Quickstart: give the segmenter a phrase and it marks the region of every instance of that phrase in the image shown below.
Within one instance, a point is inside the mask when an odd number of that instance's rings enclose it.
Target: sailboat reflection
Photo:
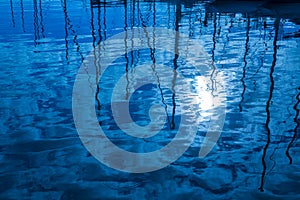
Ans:
[[[131,36],[126,31],[125,33],[125,37],[123,38],[125,51],[124,57],[125,65],[125,71],[124,71],[126,82],[125,93],[125,99],[128,99],[131,94],[130,92],[136,81],[133,77],[136,77],[135,70],[136,68],[132,66],[139,58],[140,50],[134,51],[132,49],[136,39],[134,40],[135,34],[145,34],[146,38],[142,39],[148,47],[150,51],[151,68],[155,77],[158,90],[160,95],[161,103],[164,107],[167,118],[167,122],[171,131],[178,128],[177,120],[179,120],[177,110],[179,111],[176,87],[177,88],[181,88],[181,86],[177,85],[178,81],[178,70],[181,65],[182,64],[178,63],[180,56],[179,45],[181,49],[183,44],[179,36],[180,21],[183,15],[181,10],[183,6],[179,3],[172,5],[174,9],[174,21],[167,24],[174,24],[175,36],[174,41],[166,45],[174,45],[173,49],[174,55],[170,62],[172,70],[171,91],[171,95],[170,99],[165,96],[165,92],[160,83],[167,78],[160,76],[165,76],[156,71],[157,63],[157,59],[161,59],[161,52],[157,52],[156,46],[161,45],[158,41],[162,40],[156,34],[155,27],[150,34],[145,28],[143,33],[133,31]],[[124,30],[127,31],[133,28],[134,24],[140,24],[144,27],[149,26],[152,22],[151,26],[156,27],[156,2],[150,3],[150,9],[153,10],[153,14],[152,19],[150,16],[144,17],[138,2],[131,7],[133,11],[138,10],[137,18],[134,13],[128,18],[128,10],[127,1],[124,1]],[[98,11],[104,9],[114,2],[98,1],[93,3],[92,8],[98,8]],[[106,49],[109,48],[105,46],[106,42],[100,44],[99,52],[94,53],[94,64],[98,69],[98,66],[95,61],[97,59],[101,59],[102,51],[101,49]],[[215,86],[211,86],[211,88],[217,87],[217,83],[213,74],[215,73],[216,69],[214,69],[208,77]],[[195,77],[194,82],[197,84],[205,84],[205,78],[201,78],[201,80]],[[202,102],[201,107],[202,108],[212,109],[207,102]],[[101,92],[98,88],[96,97],[96,101],[99,102],[99,96]],[[199,106],[199,100],[193,100],[193,104],[197,102],[197,106]],[[190,50],[187,49],[186,52],[180,52],[188,55]],[[94,21],[94,12],[92,9],[92,21]],[[105,21],[106,17],[105,14],[100,17]],[[166,103],[166,99],[171,102],[170,106]],[[93,34],[94,32],[94,24],[91,24]],[[99,27],[100,32],[106,31],[103,30]],[[171,7],[170,1],[167,8]],[[98,82],[100,78],[96,78],[96,82]],[[210,101],[212,98],[204,98]],[[198,94],[203,97],[204,93]],[[197,97],[191,96],[188,98],[195,98]],[[168,107],[172,107],[171,108],[169,113]],[[143,59],[146,59],[145,55],[143,55]],[[95,36],[93,35],[93,40],[95,40]],[[171,16],[167,19],[171,20]],[[134,22],[136,18],[138,22]],[[199,60],[203,58],[195,58]],[[190,31],[192,30],[190,26]],[[196,51],[195,49],[191,51]]]
[[[266,157],[271,143],[272,143],[271,138],[272,131],[270,127],[271,119],[271,109],[270,109],[273,99],[274,90],[275,86],[274,70],[276,66],[277,62],[278,46],[278,42],[280,34],[284,35],[280,37],[286,38],[284,34],[280,32],[280,23],[282,18],[287,18],[291,21],[295,22],[296,24],[299,23],[300,16],[298,11],[299,9],[299,4],[291,2],[284,2],[273,4],[267,1],[257,1],[253,2],[241,1],[216,1],[210,4],[207,4],[207,13],[222,13],[223,15],[234,14],[242,14],[244,19],[247,19],[247,23],[246,40],[245,44],[246,49],[243,60],[244,61],[243,70],[241,81],[243,86],[243,88],[241,96],[241,100],[239,104],[240,111],[244,110],[243,109],[243,103],[245,99],[246,89],[246,81],[252,79],[261,69],[264,64],[263,55],[261,58],[261,63],[259,67],[253,75],[249,78],[246,77],[246,68],[248,63],[246,59],[247,54],[249,54],[250,47],[249,46],[249,40],[250,20],[255,20],[266,17],[271,17],[275,18],[273,27],[275,32],[273,37],[268,37],[273,39],[273,51],[272,62],[270,68],[270,86],[269,95],[268,99],[266,103],[266,118],[265,127],[267,131],[266,138],[266,142],[263,149],[263,153],[261,161],[262,165],[261,182],[259,188],[260,191],[264,191],[265,178],[267,169],[267,161]],[[296,128],[294,130],[294,134],[291,140],[288,144],[286,155],[292,164],[292,158],[289,151],[296,138]],[[265,51],[262,54],[265,55],[267,50],[266,34],[264,34]],[[270,160],[274,160],[271,158],[278,147],[276,147],[270,157]],[[264,30],[268,26],[265,20],[264,25]]]
[[[221,25],[217,26],[220,22],[221,15],[225,14],[234,16],[235,12],[243,15],[243,18],[246,24],[245,39],[245,49],[243,55],[242,75],[240,79],[242,87],[238,108],[240,112],[244,111],[245,96],[247,95],[248,89],[247,81],[253,79],[264,65],[264,57],[266,50],[264,51],[257,69],[249,78],[247,68],[252,58],[248,55],[251,51],[250,44],[251,21],[257,21],[260,16],[257,11],[260,7],[268,8],[269,4],[258,2],[253,9],[239,10],[233,10],[223,3],[219,1],[207,6],[207,10],[203,15],[203,19],[201,12],[200,29],[201,34],[202,27],[208,26],[209,21],[213,23],[213,42],[211,54],[212,56],[212,67],[210,79],[210,91],[213,96],[217,86],[215,61],[217,62],[216,58],[218,41],[221,30]],[[156,42],[155,32],[151,33],[144,33],[148,36],[146,42],[150,50],[150,55],[148,55],[151,61],[151,66],[153,71],[156,76],[156,81],[161,97],[161,103],[164,105],[170,129],[175,129],[178,125],[176,121],[177,109],[179,108],[177,104],[176,99],[178,85],[177,81],[178,73],[181,63],[179,62],[180,56],[178,49],[179,43],[179,38],[177,34],[172,44],[173,44],[175,53],[172,62],[173,73],[172,75],[171,105],[167,103],[165,94],[161,86],[161,82],[163,78],[156,70],[157,61],[159,58],[159,53],[154,47]],[[267,138],[264,146],[261,164],[263,169],[261,175],[260,191],[264,191],[264,183],[267,167],[266,162],[266,158],[271,139],[270,117],[271,113],[270,108],[273,96],[273,91],[275,86],[274,71],[277,59],[277,42],[279,35],[279,27],[282,16],[286,16],[284,12],[278,12],[275,14],[270,12],[269,15],[276,18],[274,26],[275,34],[273,44],[273,60],[270,69],[270,90],[269,97],[266,103],[266,112],[267,118],[265,124],[267,131]],[[125,1],[122,2],[124,7],[124,31],[130,30],[136,26],[140,26],[145,27],[149,26],[156,27],[156,10],[155,1],[150,3],[149,10],[153,12],[153,16],[145,14],[140,7],[143,1]],[[124,72],[126,75],[126,99],[130,98],[130,88],[134,82],[134,68],[145,55],[140,55],[141,51],[134,52],[130,48],[134,43],[133,35],[127,35],[123,40],[125,47],[127,53],[124,54],[125,64]],[[180,26],[181,20],[184,15],[182,8],[183,4],[179,2],[162,1],[167,3],[168,15],[167,27],[180,31]],[[106,9],[114,5],[115,1],[101,1],[93,0],[91,3],[93,38],[94,44],[96,38],[94,35],[95,30],[94,23],[94,11],[98,11],[98,21],[102,20],[106,21]],[[107,27],[101,27],[99,22],[99,29],[100,42],[106,39],[102,37],[101,33],[106,33]],[[296,137],[295,135],[288,146],[286,156],[292,161],[289,151]],[[100,46],[94,55],[97,59],[101,59],[101,48]],[[193,36],[191,23],[197,21],[190,16],[189,18],[190,22],[190,36]],[[100,106],[99,97],[101,91],[98,87],[97,91],[96,100]],[[266,29],[262,39],[266,44]],[[232,28],[233,18],[231,18],[229,30]],[[100,65],[95,62],[97,73]],[[291,20],[298,21],[296,14]],[[189,3],[186,0],[184,5],[188,7]],[[227,44],[230,39],[227,33]],[[100,80],[96,78],[97,84]],[[268,25],[265,23],[264,28]],[[151,34],[154,38],[149,37]],[[245,5],[245,2],[240,3]],[[267,43],[265,47],[267,50]],[[171,112],[167,109],[170,108]]]

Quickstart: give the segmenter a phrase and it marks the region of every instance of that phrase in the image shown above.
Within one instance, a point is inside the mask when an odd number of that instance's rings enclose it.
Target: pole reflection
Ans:
[[[23,0],[20,0],[21,15],[22,25],[23,32],[25,32],[25,28],[24,17],[24,11]]]
[[[73,35],[73,43],[75,44],[76,48],[76,53],[77,51],[80,56],[82,62],[84,59],[83,53],[82,53],[80,49],[80,45],[77,38],[78,38],[78,36],[76,32],[73,28],[75,26],[73,26],[68,14],[67,0],[61,0],[61,4],[63,8],[64,15],[66,24],[65,28],[67,28],[67,32],[70,31],[71,31],[71,35]]]
[[[10,0],[10,4],[11,16],[12,23],[13,27],[15,27],[15,23],[14,14],[13,4],[12,0]]]
[[[266,108],[267,117],[266,120],[265,125],[267,132],[267,140],[263,150],[262,163],[263,169],[261,177],[261,183],[259,189],[262,193],[264,190],[264,184],[267,167],[265,158],[266,160],[267,151],[271,141],[271,132],[270,125],[271,115],[270,108],[273,96],[273,94],[275,83],[274,76],[273,76],[277,60],[277,51],[278,53],[277,47],[277,43],[279,31],[280,19],[281,18],[277,17],[274,23],[275,33],[273,43],[273,59],[272,64],[270,70],[270,76],[269,74],[270,80],[270,90],[269,97],[267,101]]]
[[[247,17],[247,25],[246,36],[245,51],[243,59],[244,63],[242,76],[241,80],[243,88],[243,90],[241,96],[241,100],[239,104],[239,108],[241,113],[242,111],[242,105],[243,103],[246,90],[246,85],[245,81],[246,75],[246,68],[248,63],[246,57],[247,59],[247,57],[249,50],[249,43],[250,39],[249,35],[250,31],[250,17]]]
[[[216,41],[217,33],[217,13],[213,13],[213,34],[212,39],[213,43],[213,47],[211,51],[212,55],[212,68],[213,68],[210,76],[211,86],[211,93],[213,97],[214,95],[214,85],[215,87],[214,75],[216,70],[215,63],[215,55],[217,40]]]
[[[271,130],[270,126],[271,116],[271,108],[275,84],[274,71],[276,66],[278,50],[277,51],[278,44],[280,17],[277,18],[274,23],[275,31],[274,37],[268,37],[266,33],[266,23],[259,25],[264,28],[262,34],[258,39],[263,41],[263,49],[259,55],[258,63],[250,77],[248,74],[252,70],[249,70],[253,60],[249,58],[250,44],[252,40],[252,29],[254,34],[255,27],[251,28],[251,24],[255,25],[255,21],[259,18],[254,18],[250,15],[246,15],[242,18],[246,21],[246,33],[242,32],[245,37],[245,42],[241,45],[244,49],[243,54],[240,59],[242,63],[242,69],[239,80],[242,86],[241,93],[238,93],[238,104],[237,108],[241,112],[245,111],[244,101],[250,86],[246,85],[246,81],[254,78],[263,67],[265,63],[264,58],[267,52],[269,40],[273,45],[273,59],[271,65],[269,77],[270,81],[269,95],[266,104],[265,111],[267,115],[265,123],[265,127],[267,131],[267,139],[264,145],[262,159],[261,158],[262,169],[259,190],[264,191],[265,178],[267,169],[266,155],[270,153],[272,162],[275,152],[269,152],[269,146],[271,142]],[[132,1],[125,0],[123,5],[124,7],[124,23],[123,30],[126,31],[136,26],[140,26],[144,27],[151,26],[155,27],[159,25],[156,20],[156,2],[149,2],[146,7],[142,4],[146,2]],[[216,83],[214,78],[216,70],[215,62],[218,60],[219,44],[222,38],[221,29],[222,28],[220,21],[222,15],[219,13],[209,13],[203,12],[204,21],[200,16],[201,21],[199,25],[200,29],[199,33],[202,34],[202,30],[209,27],[212,32],[212,38],[213,46],[211,50],[213,67],[210,79],[212,84],[211,91],[213,95]],[[130,82],[134,80],[133,74],[128,72],[136,66],[139,61],[141,51],[130,51],[129,46],[133,46],[133,39],[134,35],[127,35],[124,39],[125,48],[128,53],[124,55],[125,57],[125,68],[127,84],[126,91],[126,98],[129,98],[128,91],[129,93]],[[172,76],[172,103],[171,114],[168,118],[171,130],[176,128],[175,118],[176,114],[176,80],[178,75],[176,71],[179,65],[178,44],[179,39],[177,34],[174,41],[174,49],[176,53],[172,59],[174,70]],[[180,32],[180,24],[183,13],[180,3],[173,4],[168,1],[167,6],[168,13],[167,17],[167,27],[171,27]],[[152,62],[152,69],[157,79],[157,82],[161,95],[162,102],[165,106],[166,113],[168,113],[162,88],[160,88],[160,76],[156,73],[157,57],[158,53],[155,48],[150,48],[155,45],[155,32],[151,33],[147,33],[147,41],[150,50],[150,58]],[[101,5],[97,6],[98,12],[98,31],[101,42],[103,36],[106,40],[106,33],[107,29],[106,22],[107,18],[106,13],[107,2],[103,1]],[[289,152],[297,137],[297,131],[299,131],[299,122],[297,119],[299,116],[299,110],[296,109],[299,104],[299,93],[296,98],[297,102],[293,109],[296,111],[295,121],[296,125],[292,139],[289,143],[286,154],[292,164],[293,161]],[[229,26],[229,30],[225,36],[225,40],[223,50],[225,55],[225,46],[230,46],[230,42],[235,39],[235,31],[239,26],[234,26],[235,22],[233,13],[230,16]],[[95,11],[91,5],[91,23],[93,43],[94,48],[96,44],[95,28],[94,25]],[[192,17],[188,16],[189,25],[188,30],[190,36],[194,37],[197,33],[192,25],[194,22]],[[254,85],[256,90],[256,82],[259,79],[254,79]],[[100,92],[100,88],[97,88],[97,98]],[[97,59],[100,59],[101,56],[99,48],[99,54]],[[100,103],[98,98],[98,107],[100,110]],[[94,63],[96,67],[101,67],[96,63]],[[142,8],[146,9],[146,15]],[[154,37],[150,37],[152,33]],[[101,13],[102,9],[105,12]],[[103,28],[102,24],[103,19]]]
[[[64,18],[64,22],[65,36],[64,40],[65,38],[65,58],[67,62],[67,65],[71,64],[69,62],[69,46],[68,35],[69,37],[68,28],[68,22],[66,11],[67,13],[66,8],[66,1],[64,1],[63,4]]]
[[[127,16],[127,0],[125,0],[124,3],[124,26],[125,36],[124,40],[125,48],[125,61],[126,59],[125,70],[126,84],[126,93],[125,97],[127,101],[129,97],[129,86],[128,69],[129,65],[128,50],[127,39],[128,41],[128,31],[127,33],[128,28],[127,19],[128,21]],[[129,52],[132,53],[132,51]],[[132,61],[132,56],[131,59]]]
[[[38,40],[40,39],[39,32],[38,14],[37,1],[38,0],[33,0],[34,4],[33,2],[34,10],[34,44],[35,48],[39,43]]]
[[[294,143],[297,137],[297,133],[299,132],[300,125],[300,121],[299,117],[300,109],[298,107],[300,104],[300,91],[296,97],[297,102],[296,103],[293,107],[293,109],[294,109],[296,113],[294,119],[294,121],[296,124],[295,128],[293,130],[294,133],[292,138],[288,145],[286,152],[286,154],[289,160],[289,163],[292,164],[293,162],[293,160],[289,152],[290,152],[290,150]],[[300,87],[297,89],[300,90]]]
[[[40,15],[40,19],[41,33],[42,37],[45,38],[44,31],[45,31],[44,28],[43,17],[42,4],[41,0],[39,0],[39,9],[40,13],[39,11]]]
[[[94,60],[93,58],[95,69],[96,67],[96,74],[95,83],[97,87],[96,86],[96,91],[95,98],[97,106],[96,108],[99,112],[100,110],[100,102],[99,95],[100,91],[99,80],[99,71],[100,65],[98,61],[99,61],[100,57],[100,50],[99,48],[97,53],[96,49],[97,42],[96,35],[96,31],[94,23],[94,11],[92,5],[92,1],[90,1],[91,5],[90,4],[91,20],[90,19],[91,27],[91,31],[93,40],[92,42],[93,50]]]

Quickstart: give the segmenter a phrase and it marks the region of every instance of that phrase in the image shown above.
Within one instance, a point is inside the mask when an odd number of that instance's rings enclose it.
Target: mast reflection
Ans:
[[[279,29],[280,21],[280,17],[276,18],[274,25],[275,30],[275,34],[273,44],[273,59],[272,64],[270,70],[270,76],[269,74],[271,84],[270,85],[270,90],[269,97],[267,101],[266,108],[267,117],[266,120],[265,125],[267,132],[267,140],[265,146],[263,150],[262,163],[263,169],[261,177],[261,183],[259,189],[262,193],[264,190],[264,184],[267,167],[265,158],[266,160],[267,151],[271,141],[271,131],[270,126],[271,114],[270,110],[271,102],[273,97],[273,93],[275,84],[274,76],[273,75],[277,60],[277,44]]]

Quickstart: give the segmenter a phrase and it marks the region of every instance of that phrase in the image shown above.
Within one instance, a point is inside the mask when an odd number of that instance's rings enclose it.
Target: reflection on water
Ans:
[[[294,119],[294,121],[296,124],[295,128],[293,130],[294,133],[292,138],[286,150],[286,154],[289,159],[291,165],[293,162],[293,160],[289,152],[290,150],[290,149],[295,141],[297,137],[297,132],[299,132],[299,125],[300,123],[298,117],[299,119],[299,111],[298,106],[300,102],[300,93],[298,93],[297,97],[296,95],[297,103],[293,106],[293,110],[294,109],[296,113]],[[299,89],[300,91],[300,88],[298,88]]]
[[[14,14],[13,3],[12,5],[12,0],[10,0],[10,4],[11,14],[12,24],[14,28],[15,25]]]
[[[262,159],[263,169],[261,181],[261,185],[259,189],[262,191],[264,191],[264,180],[267,168],[265,159],[267,152],[267,150],[270,144],[271,140],[271,130],[269,126],[270,126],[271,115],[270,114],[270,107],[273,96],[274,87],[275,85],[274,78],[273,76],[276,64],[277,58],[277,45],[279,26],[279,22],[280,24],[279,18],[276,18],[274,25],[275,29],[275,33],[274,37],[273,48],[274,50],[272,63],[270,71],[270,82],[271,82],[270,86],[270,90],[269,97],[267,101],[266,110],[267,116],[265,124],[267,131],[267,139],[266,144],[263,151],[263,155]]]
[[[1,89],[0,120],[1,133],[0,152],[1,165],[0,172],[0,197],[5,199],[22,197],[27,198],[98,199],[117,198],[140,199],[203,199],[237,199],[241,197],[249,199],[283,198],[299,199],[300,176],[299,143],[300,62],[299,31],[299,4],[238,4],[225,6],[229,4],[189,1],[139,1],[135,0],[113,1],[58,0],[50,1],[32,0],[10,1],[0,4],[2,22],[0,26],[0,85]],[[146,174],[127,174],[110,169],[95,160],[81,144],[73,123],[71,101],[73,85],[77,71],[87,55],[92,52],[97,73],[102,71],[100,64],[105,46],[98,46],[99,43],[116,34],[134,27],[163,27],[179,31],[201,41],[210,58],[213,69],[210,74],[207,92],[214,96],[218,91],[218,81],[216,77],[220,72],[225,77],[227,97],[227,112],[225,125],[221,137],[213,151],[203,159],[196,158],[207,127],[207,120],[203,106],[199,106],[199,115],[204,115],[194,142],[185,154],[177,161],[164,169]],[[177,98],[178,78],[179,73],[195,80],[195,88],[199,74],[192,74],[194,69],[186,64],[178,52],[178,38],[171,44],[177,54],[162,53],[152,47],[160,38],[150,37],[156,33],[149,33],[146,39],[149,49],[131,51],[118,59],[105,80],[91,79],[90,83],[97,83],[95,104],[100,123],[109,133],[115,144],[132,151],[152,151],[170,142],[179,126],[181,105]],[[142,141],[130,138],[120,133],[112,119],[107,94],[102,92],[112,87],[121,75],[126,74],[126,91],[128,95],[136,80],[135,67],[146,63],[150,65],[158,85],[139,89],[131,98],[135,101],[131,106],[133,118],[141,125],[149,124],[149,116],[143,115],[152,103],[157,102],[164,106],[167,118],[165,134]],[[164,64],[173,68],[171,91],[160,86],[165,77],[157,72],[157,64]],[[123,42],[128,49],[133,45],[133,35],[126,35]],[[184,53],[188,55],[191,50],[187,49]]]

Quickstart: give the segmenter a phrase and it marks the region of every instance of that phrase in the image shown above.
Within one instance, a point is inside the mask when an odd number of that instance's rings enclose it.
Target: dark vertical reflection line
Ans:
[[[140,15],[141,17],[140,8],[140,1],[138,0],[136,4],[137,4],[137,12],[136,10],[137,14],[136,17],[137,15],[137,26],[140,27],[141,27],[141,22]],[[140,51],[137,51],[137,59],[135,63],[138,63],[140,58]]]
[[[218,14],[218,23],[219,27],[218,28],[218,33],[217,31],[218,34],[218,38],[220,36],[222,27],[220,21],[221,16],[222,15]]]
[[[132,10],[131,11],[132,15],[131,13],[130,27],[132,29],[135,24],[135,0],[131,1],[133,2],[130,1]],[[130,53],[131,58],[131,62],[130,66],[132,67],[134,64],[134,55],[132,50]],[[134,34],[131,39],[131,46],[135,45],[134,44],[133,40],[134,36]]]
[[[146,33],[148,47],[150,48],[150,57],[152,61],[152,72],[153,70],[155,77],[156,75],[157,82],[157,86],[160,92],[162,100],[162,104],[164,105],[166,114],[168,120],[169,122],[169,116],[167,110],[167,105],[164,98],[163,93],[160,82],[160,79],[157,72],[156,71],[156,64],[155,53],[155,49],[153,48],[151,48],[149,35],[146,29],[144,29],[145,35]],[[142,16],[142,14],[139,7],[139,2],[138,4],[138,14],[141,21],[142,27],[146,27],[146,23]],[[154,10],[153,15],[155,19],[156,12],[155,5],[155,4],[154,5]],[[155,44],[155,33],[153,33],[153,44]],[[153,28],[155,28],[156,24],[155,25],[156,21],[154,19],[153,23]]]
[[[132,12],[131,19],[131,29],[135,26],[136,22],[136,16],[139,16],[137,15],[136,14],[136,0],[133,0],[131,4],[132,5],[132,9],[131,14]],[[131,67],[136,65],[139,61],[139,51],[135,52],[135,56],[132,50],[131,52]],[[133,34],[131,41],[131,46],[134,46],[134,42],[133,40],[134,36]]]
[[[12,24],[14,28],[15,26],[14,13],[13,8],[13,4],[12,0],[10,0],[10,4],[11,14]]]
[[[208,14],[205,10],[205,13],[203,23],[204,27],[207,27],[208,19]]]
[[[101,27],[101,8],[99,5],[97,8],[98,12],[97,10],[98,14],[98,31],[99,39],[100,41],[98,42],[102,42],[102,35],[101,30],[102,32]],[[97,46],[100,48],[100,45]],[[99,48],[99,52],[100,54],[100,50]]]
[[[81,52],[79,43],[77,39],[78,36],[76,32],[73,28],[72,22],[71,21],[68,15],[67,5],[66,4],[66,0],[61,0],[62,5],[64,13],[67,23],[68,30],[71,31],[71,35],[73,35],[73,39],[72,40],[74,44],[76,47],[76,51],[80,56],[82,64],[85,65],[84,61],[84,57],[82,52]],[[93,84],[94,86],[94,82],[90,79],[92,78],[89,74],[87,70],[85,70],[89,77],[88,80],[88,81],[89,82],[91,89]]]
[[[176,102],[175,98],[176,96],[175,88],[176,84],[177,74],[178,63],[177,63],[179,56],[178,48],[179,32],[179,23],[181,16],[181,5],[182,4],[178,3],[176,5],[176,9],[175,28],[175,32],[176,30],[175,37],[175,44],[174,48],[175,52],[175,56],[173,60],[174,70],[173,68],[174,75],[173,73],[172,86],[172,93],[173,91],[172,97],[172,101],[173,107],[172,112],[171,127],[169,128],[174,129],[175,129],[175,120]]]
[[[192,23],[192,15],[189,15],[189,20],[188,18],[189,22],[189,30],[188,28],[189,32],[188,30],[189,34],[189,37],[192,37],[193,35],[193,29],[194,25],[193,27],[194,23],[193,21]]]
[[[92,0],[90,2],[91,21],[90,19],[91,27],[91,31],[93,40],[92,42],[94,58],[94,65],[96,68],[96,77],[95,81],[96,85],[96,90],[95,99],[97,103],[97,110],[100,110],[100,105],[99,94],[100,90],[99,85],[99,78],[98,80],[99,72],[99,67],[98,62],[97,62],[100,57],[97,56],[96,51],[96,37],[95,33],[96,31],[94,23],[94,12],[92,2]]]
[[[39,0],[39,6],[40,14],[40,18],[41,32],[43,38],[45,38],[44,31],[43,17],[42,8],[42,4],[41,0]]]
[[[65,24],[64,29],[65,27],[65,45],[66,49],[65,52],[65,56],[68,66],[69,64],[69,45],[68,36],[69,36],[67,24],[67,15],[65,14],[64,18]],[[63,7],[64,13],[66,13],[66,1],[63,2],[64,6]]]
[[[162,104],[164,105],[165,110],[167,117],[168,122],[169,122],[169,118],[167,110],[167,105],[164,98],[162,88],[161,89],[160,79],[157,72],[156,71],[156,66],[155,51],[155,46],[156,42],[155,41],[156,36],[153,28],[153,32],[152,34],[153,36],[153,46],[154,48],[150,48],[150,55],[153,62],[152,69],[157,79],[157,86],[160,92]],[[156,9],[155,0],[153,3],[153,27],[154,29],[156,26]]]
[[[215,74],[216,72],[217,74],[215,65],[213,62],[212,65],[213,70],[211,76],[212,84],[214,83],[214,85],[212,85],[212,95],[213,95],[214,88],[215,88],[218,86],[216,85],[217,83],[215,79]],[[217,24],[219,25],[218,28],[217,35],[219,39],[221,32],[221,27],[222,27],[220,22],[221,14],[218,14],[218,20],[216,26]],[[216,48],[216,43],[217,43],[215,39],[215,50]],[[215,55],[214,57],[214,63],[215,61]]]
[[[263,35],[259,38],[263,38],[261,39],[265,42],[263,42],[264,49],[262,53],[261,52],[260,60],[260,64],[255,72],[249,79],[252,79],[260,70],[264,65],[264,59],[267,51],[269,47],[268,46],[269,41],[273,38],[269,37],[268,41],[267,38],[267,33],[266,29],[262,29],[264,30]],[[253,81],[253,82],[256,88],[256,80]]]
[[[275,148],[274,149],[271,155],[270,154],[270,159],[273,163],[272,167],[271,168],[267,174],[267,175],[271,172],[272,172],[276,165],[276,160],[273,159],[273,157],[275,153],[279,147],[278,146]]]
[[[139,1],[133,0],[132,20],[131,28],[135,26],[139,27],[140,26],[139,13]],[[131,65],[135,67],[139,62],[140,58],[140,51],[136,51],[135,53],[135,57],[133,54],[133,50],[131,53],[132,60],[132,64]],[[134,46],[134,42],[132,38],[131,43],[131,45]],[[134,38],[134,34],[132,37]],[[137,5],[137,9],[136,7]]]
[[[125,66],[126,76],[125,74],[126,78],[126,94],[125,99],[128,100],[129,94],[129,86],[128,69],[129,65],[128,50],[127,39],[128,41],[128,35],[127,28],[128,30],[127,17],[127,0],[124,0],[124,31],[126,32],[124,40],[125,48],[125,52],[126,68]]]
[[[61,4],[63,8],[64,15],[67,23],[67,29],[72,32],[71,33],[73,36],[73,42],[76,47],[76,51],[79,55],[82,63],[84,65],[86,64],[82,61],[84,61],[84,57],[82,52],[81,52],[79,43],[77,39],[78,36],[76,32],[73,28],[72,22],[71,21],[68,15],[67,4],[67,0],[61,0]],[[89,74],[87,70],[86,72],[89,76],[88,81],[90,86],[92,89],[92,85],[94,85],[94,82],[90,79],[92,78]]]
[[[267,150],[271,141],[271,131],[269,125],[270,127],[270,119],[271,117],[270,108],[273,95],[274,87],[275,83],[273,75],[276,64],[277,58],[277,47],[278,33],[279,31],[280,17],[276,18],[274,26],[275,26],[275,34],[273,44],[273,59],[270,71],[270,76],[269,74],[271,84],[270,85],[270,92],[268,100],[267,99],[266,110],[267,116],[265,125],[267,132],[267,139],[266,144],[263,150],[262,162],[263,168],[262,174],[261,177],[261,183],[259,189],[262,193],[264,190],[264,181],[267,167],[266,164],[265,157],[266,159]]]
[[[99,43],[102,41],[101,24],[101,7],[99,6],[97,7],[98,15],[98,27]],[[100,90],[100,85],[99,81],[101,80],[97,80],[96,96],[97,106],[97,110],[100,111],[101,107],[101,103],[99,98]],[[97,76],[99,76],[101,72],[101,49],[99,44],[98,45],[98,61]],[[99,122],[100,126],[102,122]]]
[[[24,11],[23,0],[20,0],[21,14],[22,26],[23,32],[25,32],[25,28],[24,17]]]
[[[213,31],[214,29],[213,34],[212,40],[213,42],[212,57],[213,64],[215,61],[215,54],[216,44],[216,40],[217,24],[217,20],[216,13],[214,13],[214,17],[213,24],[214,26]]]
[[[270,37],[267,42],[266,39],[266,29],[264,29],[264,32],[262,37],[261,35],[263,42],[264,40],[263,44],[265,45],[263,45],[265,48],[261,54],[260,59],[260,64],[255,72],[249,79],[252,79],[260,70],[264,65],[264,58],[266,53],[268,49],[267,43],[272,39]],[[255,80],[254,81],[255,83]]]
[[[286,152],[286,155],[289,159],[289,163],[292,164],[293,160],[289,153],[290,149],[292,146],[294,142],[297,137],[297,132],[300,126],[300,120],[298,119],[299,117],[300,109],[299,111],[298,107],[300,103],[300,93],[298,93],[298,95],[296,97],[297,102],[296,103],[293,107],[293,109],[294,109],[296,113],[294,119],[295,124],[296,122],[296,126],[293,131],[294,131],[294,133],[292,139],[288,145]],[[300,90],[300,87],[297,89]]]
[[[70,19],[68,15],[67,5],[66,2],[68,0],[61,0],[61,2],[63,9],[64,14],[67,26],[67,29],[72,32],[71,33],[73,36],[73,43],[75,44],[76,48],[76,53],[77,51],[80,56],[82,62],[84,59],[84,57],[81,51],[80,50],[80,46],[78,41],[77,38],[78,37],[76,31],[72,28],[73,26]]]
[[[239,104],[240,113],[241,111],[242,113],[242,104],[244,100],[244,97],[246,89],[245,79],[246,75],[246,68],[248,63],[247,62],[247,58],[246,60],[249,50],[249,44],[250,36],[249,38],[250,28],[250,19],[248,16],[247,20],[247,24],[246,37],[245,47],[245,51],[243,59],[244,63],[243,70],[243,72],[241,80],[243,88],[243,90],[241,96],[241,100]]]
[[[140,26],[141,22],[140,23],[141,20],[139,16],[141,16],[140,9],[140,1],[138,0],[137,3],[137,10],[138,22],[138,26]]]
[[[127,43],[128,35],[127,31],[128,27],[127,20],[127,0],[124,0],[124,31],[126,32],[124,40],[125,48],[125,52],[126,68],[126,74],[128,71],[128,67],[129,61],[127,53],[128,49]],[[128,76],[128,74],[126,75]],[[128,77],[127,78],[128,81]]]
[[[90,19],[92,36],[93,42],[92,40],[92,45],[94,49],[94,53],[95,55],[96,40],[95,32],[94,19],[94,13],[92,5],[92,0],[90,1],[91,5],[91,11],[90,9],[91,14],[91,21]]]
[[[230,40],[230,36],[229,35],[231,34],[231,30],[233,26],[233,20],[230,16],[230,22],[229,22],[230,24],[228,30],[228,31],[225,35],[226,41],[224,42],[223,51],[224,54],[222,55],[226,55],[227,54],[227,50],[226,49],[228,46]],[[227,23],[226,24],[227,26]],[[222,66],[223,68],[223,65]]]
[[[136,17],[135,12],[135,7],[136,1],[134,0],[131,1],[133,2],[130,2],[132,7],[132,11],[130,12],[132,12],[131,19],[131,29],[135,24],[135,15]]]
[[[37,1],[35,0],[33,0],[34,4],[34,46],[37,46],[39,43],[37,41],[39,38],[40,40],[39,35],[39,31],[38,16]]]
[[[213,36],[212,41],[213,39],[212,57],[212,68],[213,68],[210,78],[212,84],[212,88],[211,93],[213,96],[214,88],[214,79],[213,77],[216,70],[215,63],[215,58],[216,42],[217,44],[216,40],[217,26],[217,17],[215,12],[214,14],[214,18],[213,23],[214,27]]]
[[[203,15],[203,11],[204,10],[200,9],[200,16],[199,20],[200,24],[199,26],[200,30],[199,29],[199,34],[202,35],[203,24],[202,19]]]
[[[104,0],[104,7],[103,5],[104,9],[104,18],[103,22],[104,28],[104,40],[108,39],[105,37],[107,37],[106,34],[107,27],[106,22],[106,0]]]

